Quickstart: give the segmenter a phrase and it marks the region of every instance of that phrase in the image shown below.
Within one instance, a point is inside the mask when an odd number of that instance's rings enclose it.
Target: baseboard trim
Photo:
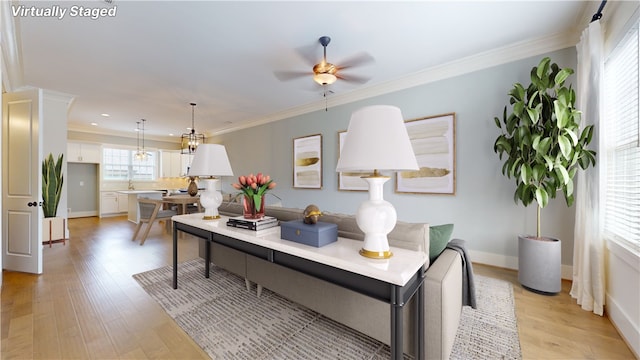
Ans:
[[[611,322],[630,349],[634,354],[636,358],[640,359],[640,329],[636,327],[625,312],[613,298],[607,294],[606,299],[605,312]]]
[[[468,250],[469,254],[473,262],[507,269],[518,270],[518,256],[509,256],[491,253],[472,250]],[[561,275],[562,279],[569,280],[573,280],[573,273],[572,266],[563,264],[561,267]]]
[[[98,216],[98,212],[96,211],[78,211],[76,212],[69,212],[68,214],[68,218],[72,218],[89,217]]]

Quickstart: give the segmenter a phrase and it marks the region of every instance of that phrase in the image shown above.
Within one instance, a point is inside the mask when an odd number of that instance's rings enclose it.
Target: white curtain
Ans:
[[[606,179],[603,171],[606,167],[603,142],[604,138],[600,120],[602,112],[602,77],[604,72],[603,41],[600,20],[591,23],[583,32],[577,47],[577,75],[578,81],[577,96],[577,108],[582,111],[582,126],[595,125],[594,136],[589,148],[597,152],[596,167],[578,171],[575,193],[575,206],[576,210],[574,236],[573,275],[573,282],[570,294],[584,310],[591,311],[599,315],[603,315],[605,296],[605,277],[604,256],[605,244],[603,236],[604,216],[602,188]]]

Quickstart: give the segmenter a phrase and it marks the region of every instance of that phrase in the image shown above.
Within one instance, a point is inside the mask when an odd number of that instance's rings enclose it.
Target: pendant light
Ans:
[[[181,144],[182,154],[193,154],[198,146],[199,145],[205,142],[205,138],[203,134],[199,134],[195,132],[194,117],[194,111],[196,104],[194,103],[189,103],[192,107],[192,125],[189,132],[181,134]]]
[[[137,122],[137,132],[138,132],[137,136],[138,146],[137,151],[135,154],[135,159],[139,161],[146,161],[148,157],[149,154],[146,152],[144,142],[144,128],[145,130],[144,124],[146,120],[147,119],[141,119],[142,125],[142,127],[140,127],[140,122]],[[140,132],[142,132],[142,150],[140,147]]]

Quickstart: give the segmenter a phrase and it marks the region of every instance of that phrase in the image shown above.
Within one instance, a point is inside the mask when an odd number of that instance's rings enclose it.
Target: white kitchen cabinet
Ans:
[[[117,192],[113,191],[101,191],[100,206],[100,215],[106,215],[115,214],[119,213],[118,196]]]
[[[183,176],[183,172],[181,170],[181,155],[180,151],[163,150],[161,153],[161,177],[179,177]]]
[[[118,215],[120,214],[127,213],[129,209],[128,204],[128,195],[117,191],[101,191],[100,204],[100,216]]]
[[[180,170],[182,175],[180,176],[188,176],[188,172],[189,168],[191,165],[194,155],[195,154],[182,154],[181,157],[181,166]]]
[[[128,194],[118,193],[118,212],[128,212],[128,198],[129,198]]]
[[[88,163],[101,163],[102,153],[101,145],[97,144],[84,143],[72,142],[67,142],[67,162]]]

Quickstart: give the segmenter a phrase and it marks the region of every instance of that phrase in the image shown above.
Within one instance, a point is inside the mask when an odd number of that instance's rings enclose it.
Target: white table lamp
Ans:
[[[208,220],[216,219],[220,218],[218,208],[222,202],[222,194],[217,188],[216,184],[220,176],[232,176],[233,174],[228,158],[225,147],[218,144],[201,144],[197,147],[190,169],[189,167],[188,176],[197,176],[205,183],[205,189],[200,196],[200,204],[204,207],[205,211],[203,219]]]
[[[369,183],[369,199],[361,204],[356,215],[357,224],[365,235],[363,247],[359,253],[367,258],[386,259],[392,256],[386,235],[395,227],[397,216],[395,209],[391,204],[383,199],[383,185],[391,177],[382,175],[378,172],[382,170],[393,171],[418,170],[418,165],[409,138],[400,109],[393,106],[378,105],[361,108],[352,114],[336,168],[336,172],[349,171],[373,171],[373,175],[362,177]]]

